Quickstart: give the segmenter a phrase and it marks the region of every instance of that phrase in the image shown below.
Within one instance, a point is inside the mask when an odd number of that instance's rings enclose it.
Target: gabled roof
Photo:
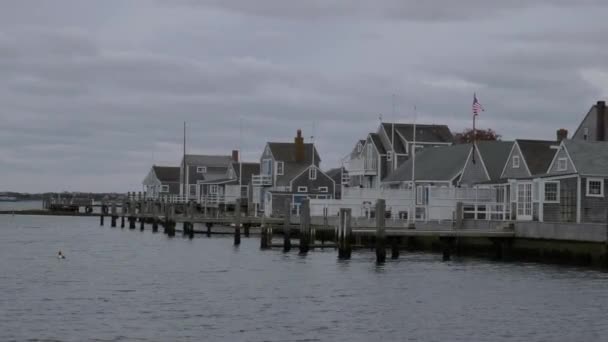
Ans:
[[[202,155],[186,154],[185,156],[186,164],[191,165],[204,166],[227,167],[233,161],[231,156],[219,155]]]
[[[380,154],[386,154],[386,150],[378,133],[370,133],[369,135],[373,143]]]
[[[559,146],[559,142],[555,141],[537,140],[531,140],[517,139],[516,141],[524,158],[529,170],[532,175],[536,175],[545,173],[550,165],[557,150],[556,148],[551,148],[554,147]]]
[[[268,145],[275,160],[280,161],[287,163],[296,163],[295,156],[295,143],[273,142],[268,142]],[[313,144],[309,143],[304,143],[305,151],[305,160],[302,162],[305,164],[312,164],[312,158]],[[315,161],[316,163],[321,161],[317,150],[315,146],[314,150],[315,152]]]
[[[311,166],[311,164],[299,163],[291,163],[290,167],[284,167],[284,175],[277,175],[276,180],[276,186],[289,186],[291,181],[294,177],[298,175]]]
[[[476,143],[476,145],[486,167],[490,180],[500,179],[502,171],[512,148],[513,142],[511,141],[481,141]]]
[[[454,138],[449,128],[445,125],[423,124],[416,124],[416,141],[419,142],[444,143],[453,143]],[[413,141],[413,124],[395,123],[395,129],[402,137],[408,141]],[[387,134],[392,130],[392,123],[382,123],[384,129]]]
[[[342,175],[347,172],[346,169],[342,168],[334,168],[325,172],[329,177],[333,179],[336,184],[341,184],[342,182]]]
[[[180,182],[180,167],[162,166],[153,166],[154,173],[159,181],[164,182]]]
[[[594,142],[575,140],[566,140],[562,142],[566,149],[579,174],[583,175],[608,176],[608,142]]]
[[[451,181],[460,174],[465,164],[471,148],[471,144],[456,145],[441,147],[428,147],[416,152],[415,161],[415,179],[429,181]],[[412,177],[412,163],[414,162],[413,158],[403,163],[397,170],[383,180],[383,182],[404,182],[411,181]]]
[[[260,163],[254,163],[244,162],[239,164],[238,162],[233,162],[232,165],[235,171],[235,175],[238,181],[240,169],[242,168],[243,173],[242,182],[243,185],[247,185],[251,182],[252,176],[260,173]]]

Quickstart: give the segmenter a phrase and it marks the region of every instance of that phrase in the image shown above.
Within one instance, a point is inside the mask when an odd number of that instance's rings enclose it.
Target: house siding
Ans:
[[[300,175],[294,178],[292,182],[292,186],[291,190],[296,193],[299,186],[306,186],[308,190],[307,194],[329,195],[334,199],[335,193],[335,184],[333,180],[319,169],[317,169],[317,176],[315,180],[309,180],[309,168]],[[328,187],[328,192],[319,192],[318,189],[320,187]]]
[[[560,184],[560,195],[559,193],[560,203],[543,203],[544,213],[544,221],[549,222],[576,222],[576,209],[577,187],[577,177],[568,178],[559,180]]]
[[[575,133],[572,138],[574,140],[581,140],[585,141],[584,136],[584,129],[588,127],[588,137],[586,141],[597,141],[597,113],[596,108],[597,107],[593,106],[584,119]]]
[[[557,174],[555,175],[563,174],[567,174],[574,173],[575,171],[574,167],[563,146],[562,146],[559,151],[558,151],[553,163],[550,167],[549,174]],[[568,160],[567,165],[567,169],[564,171],[558,171],[559,158],[567,158]]]
[[[523,178],[531,176],[528,172],[525,164],[525,160],[522,155],[520,150],[516,144],[510,154],[506,162],[506,166],[503,173],[501,178]],[[519,168],[513,167],[513,158],[517,156],[520,160],[520,164]]]
[[[606,223],[608,214],[608,179],[604,179],[604,197],[589,197],[586,195],[587,191],[587,178],[581,178],[581,208],[582,222],[591,223]]]
[[[460,184],[469,186],[479,182],[487,181],[489,180],[487,176],[484,168],[477,148],[474,152],[476,155],[474,164],[472,160],[473,153],[470,154],[467,160],[465,169],[464,170],[460,182]]]

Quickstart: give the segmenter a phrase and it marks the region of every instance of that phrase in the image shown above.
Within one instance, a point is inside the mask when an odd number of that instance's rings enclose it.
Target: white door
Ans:
[[[528,221],[532,220],[532,183],[517,183],[517,220],[521,220]]]

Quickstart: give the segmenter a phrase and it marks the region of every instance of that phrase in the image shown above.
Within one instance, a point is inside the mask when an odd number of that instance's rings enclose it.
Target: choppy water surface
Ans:
[[[335,250],[315,251],[304,257],[279,251],[260,251],[258,238],[244,239],[240,248],[234,248],[230,237],[184,239],[180,237],[169,238],[160,233],[98,226],[98,220],[93,218],[0,216],[0,340],[121,341],[493,341],[606,341],[608,334],[608,275],[598,271],[531,264],[510,264],[468,259],[443,263],[437,254],[405,254],[381,267],[375,266],[373,252],[355,252],[351,261],[339,262]],[[59,248],[67,255],[66,261],[55,258]]]

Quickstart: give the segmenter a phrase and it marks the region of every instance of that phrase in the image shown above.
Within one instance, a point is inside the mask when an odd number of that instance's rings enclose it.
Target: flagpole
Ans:
[[[186,121],[184,121],[183,134],[183,155],[184,171],[182,176],[184,185],[183,192],[184,197],[185,199],[187,195],[188,185],[186,184],[186,180],[187,164],[185,159],[186,153]]]
[[[412,169],[411,173],[412,193],[412,208],[411,212],[413,213],[412,218],[412,222],[414,222],[415,224],[416,214],[417,188],[415,182],[415,164],[416,142],[416,127],[417,109],[414,105],[414,109],[413,132],[412,157]]]
[[[239,194],[238,198],[241,199],[242,197],[242,157],[243,159],[242,152],[242,116],[239,121],[239,150],[238,154],[239,170]]]
[[[395,163],[394,159],[396,158],[395,153],[395,146],[394,142],[395,136],[395,94],[393,94],[392,97],[392,138],[391,136],[392,159],[391,161],[392,165],[391,169],[394,170],[395,168]]]

